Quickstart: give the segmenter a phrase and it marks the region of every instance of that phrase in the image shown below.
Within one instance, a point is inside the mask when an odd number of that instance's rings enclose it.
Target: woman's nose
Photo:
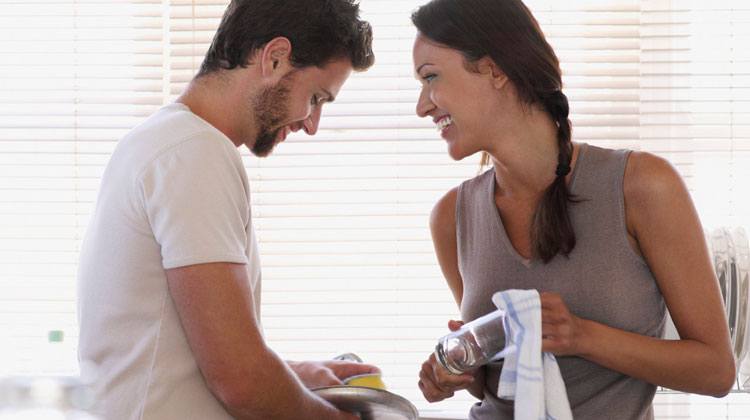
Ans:
[[[423,88],[420,93],[420,95],[416,107],[416,114],[420,117],[425,117],[429,115],[429,114],[435,107],[430,98],[428,89]]]

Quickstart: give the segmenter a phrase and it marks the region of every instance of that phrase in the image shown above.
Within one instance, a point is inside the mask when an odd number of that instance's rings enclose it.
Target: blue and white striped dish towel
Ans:
[[[550,353],[542,354],[541,309],[539,293],[535,290],[507,290],[493,294],[492,300],[495,305],[506,312],[504,323],[506,339],[506,349],[511,350],[504,355],[504,362],[498,386],[498,398],[515,400],[514,413],[514,420],[573,420],[565,386],[555,357]]]

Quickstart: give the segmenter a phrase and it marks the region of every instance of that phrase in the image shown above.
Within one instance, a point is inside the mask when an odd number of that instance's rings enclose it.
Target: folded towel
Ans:
[[[555,357],[550,353],[542,354],[541,313],[541,306],[538,292],[534,290],[508,290],[493,294],[492,300],[495,305],[506,312],[504,325],[506,340],[506,347],[514,350],[506,353],[498,387],[498,398],[515,400],[514,413],[515,420],[573,420],[565,386]]]

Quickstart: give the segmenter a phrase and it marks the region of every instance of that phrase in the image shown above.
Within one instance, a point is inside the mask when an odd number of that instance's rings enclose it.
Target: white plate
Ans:
[[[383,390],[373,388],[354,386],[332,386],[314,389],[313,392],[342,410],[358,413],[362,420],[418,420],[418,412],[414,405],[406,399],[396,394]]]
[[[734,253],[731,236],[726,229],[718,228],[713,231],[711,235],[711,240],[712,258],[716,275],[718,279],[720,287],[731,337],[734,343],[734,336],[736,328],[736,306],[735,302],[737,294],[732,289],[732,270],[731,266],[733,257],[730,253]]]
[[[738,302],[737,321],[736,338],[734,347],[737,358],[738,365],[745,359],[750,351],[750,274],[750,244],[746,233],[743,228],[735,228],[732,233],[736,259],[736,270],[738,281]]]

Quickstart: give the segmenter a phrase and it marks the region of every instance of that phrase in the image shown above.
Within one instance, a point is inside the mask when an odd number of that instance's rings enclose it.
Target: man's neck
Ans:
[[[236,115],[243,110],[238,108],[237,101],[238,94],[230,89],[233,84],[217,76],[210,75],[193,79],[183,93],[176,101],[185,105],[196,115],[213,126],[225,135],[238,147],[243,144],[242,140],[247,132],[255,127],[238,127]]]

